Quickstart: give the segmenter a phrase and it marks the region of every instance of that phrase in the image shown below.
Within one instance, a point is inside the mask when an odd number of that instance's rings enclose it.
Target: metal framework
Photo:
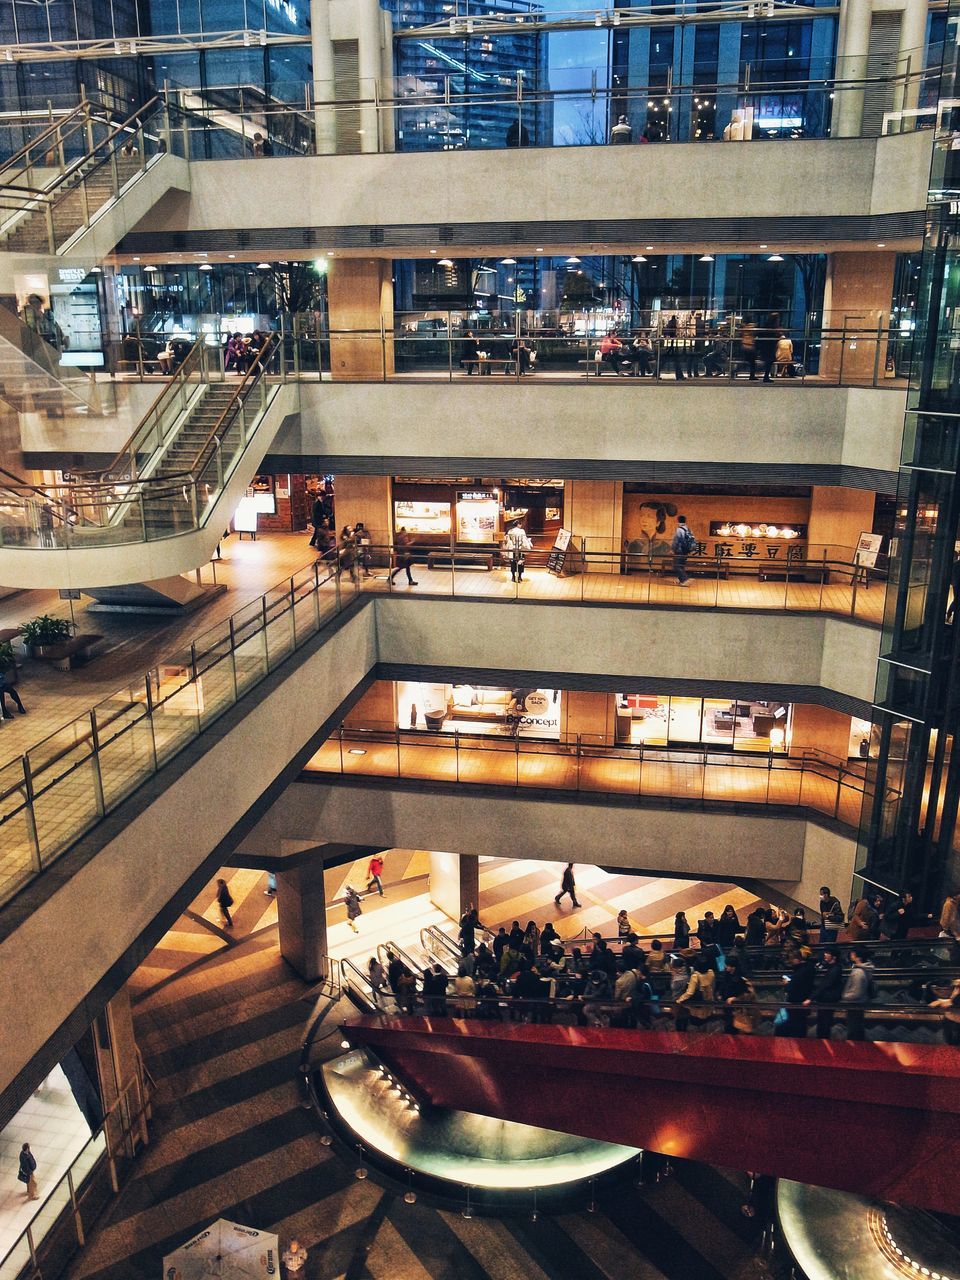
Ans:
[[[620,9],[590,8],[551,16],[550,11],[482,14],[455,14],[443,21],[422,27],[395,29],[395,40],[491,35],[515,34],[519,27],[526,32],[572,31],[599,28],[609,29],[664,26],[683,26],[701,23],[763,21],[791,21],[840,15],[840,3],[821,7],[782,0],[724,0],[704,12],[693,6],[687,11],[673,3]]]
[[[0,61],[29,63],[33,62],[157,55],[162,53],[195,52],[213,49],[224,49],[298,45],[309,47],[310,39],[301,34],[271,32],[263,29],[240,29],[207,33],[148,35],[121,38],[107,37],[85,40],[64,40],[26,44],[0,45]]]

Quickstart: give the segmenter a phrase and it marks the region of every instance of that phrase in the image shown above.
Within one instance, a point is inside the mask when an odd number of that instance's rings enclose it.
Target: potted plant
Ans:
[[[12,643],[9,641],[2,641],[0,644],[0,674],[14,668],[16,661]]]
[[[45,652],[62,644],[70,638],[70,625],[67,620],[47,615],[40,615],[22,624],[19,630],[32,657],[41,658],[45,656]]]

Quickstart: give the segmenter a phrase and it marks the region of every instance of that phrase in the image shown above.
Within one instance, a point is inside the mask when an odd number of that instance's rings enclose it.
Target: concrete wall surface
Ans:
[[[774,384],[769,386],[728,385],[699,380],[680,386],[592,378],[571,384],[472,378],[449,383],[302,384],[300,423],[291,422],[272,447],[273,454],[322,457],[335,472],[338,458],[362,455],[371,461],[362,469],[372,470],[378,457],[424,459],[462,458],[670,462],[787,465],[843,465],[881,470],[895,476],[899,465],[905,398],[903,390]]]
[[[576,801],[567,802],[501,794],[450,794],[385,787],[363,788],[310,782],[293,784],[241,847],[246,854],[270,854],[281,838],[344,840],[394,847],[439,849],[450,853],[550,860],[572,860],[666,874],[753,877],[794,882],[802,877],[806,820],[799,818],[670,810],[608,800],[602,806]]]
[[[882,138],[778,141],[743,144],[673,144],[666,146],[542,148],[227,160],[191,163],[191,195],[162,201],[138,224],[137,231],[222,229],[228,209],[231,225],[250,227],[330,227],[506,221],[514,223],[567,220],[676,219],[676,192],[687,193],[686,217],[744,218],[744,192],[749,192],[749,217],[854,216],[922,210],[925,206],[931,142],[928,132]]]

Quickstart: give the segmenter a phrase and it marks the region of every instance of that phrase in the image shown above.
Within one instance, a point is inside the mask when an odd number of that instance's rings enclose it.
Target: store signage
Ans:
[[[88,273],[84,268],[59,268],[58,271],[59,280],[63,283],[82,283],[85,279]]]
[[[532,716],[537,717],[543,717],[548,713],[550,704],[547,695],[540,690],[536,690],[525,697],[524,706],[524,710]]]
[[[496,491],[466,491],[458,493],[458,501],[467,502],[478,502],[493,501],[497,500],[499,495]]]

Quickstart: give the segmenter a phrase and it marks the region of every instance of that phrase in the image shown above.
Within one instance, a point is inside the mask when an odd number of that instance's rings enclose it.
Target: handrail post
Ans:
[[[860,564],[860,553],[857,549],[854,556],[852,579],[851,607],[850,611],[851,617],[855,616],[859,580]]]
[[[98,816],[103,817],[106,811],[103,787],[103,782],[99,759],[100,748],[99,735],[96,722],[96,710],[91,710],[88,717],[90,722],[93,748],[91,755],[91,759],[93,763],[94,789]]]
[[[44,204],[45,218],[49,252],[55,254],[56,250],[52,202],[48,199]]]

